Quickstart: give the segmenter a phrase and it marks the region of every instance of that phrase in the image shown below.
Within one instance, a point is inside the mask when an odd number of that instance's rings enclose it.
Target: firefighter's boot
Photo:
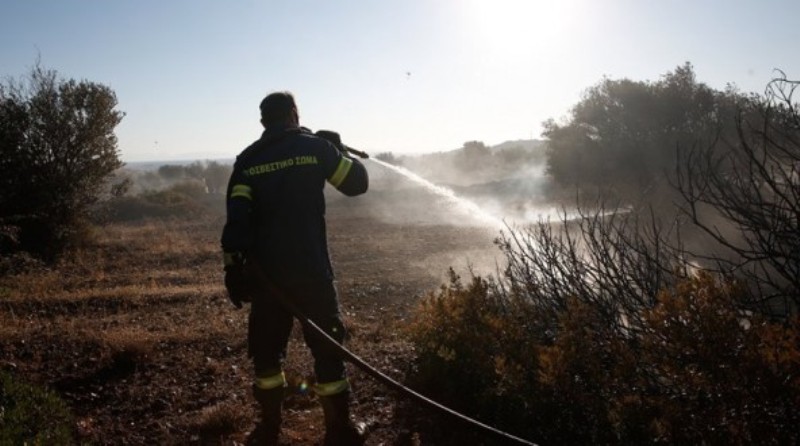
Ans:
[[[356,426],[350,418],[349,407],[349,400],[350,392],[346,391],[337,394],[319,397],[323,409],[325,421],[325,434],[323,446],[360,446],[364,444],[364,434],[365,429],[361,423]]]
[[[253,394],[261,409],[261,420],[248,437],[248,445],[255,446],[277,446],[282,418],[281,414],[284,395],[284,387],[282,386],[269,389],[263,389],[253,386]]]

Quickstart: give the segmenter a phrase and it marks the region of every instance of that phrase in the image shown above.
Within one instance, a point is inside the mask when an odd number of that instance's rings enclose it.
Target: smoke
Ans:
[[[563,212],[554,206],[544,204],[546,200],[542,192],[546,181],[543,164],[516,166],[517,170],[500,175],[496,169],[483,171],[480,179],[475,176],[445,185],[438,184],[407,168],[372,158],[367,164],[370,175],[370,192],[362,198],[368,205],[359,209],[381,222],[400,226],[429,226],[428,232],[437,232],[436,242],[427,249],[423,246],[413,264],[422,267],[441,282],[447,282],[447,267],[453,268],[457,274],[465,277],[472,273],[485,276],[496,274],[505,267],[505,258],[494,242],[502,230],[531,222],[560,219]],[[428,174],[438,178],[457,178],[460,169],[441,163],[435,175],[431,165],[447,159],[441,155],[428,156]]]
[[[464,198],[457,196],[455,192],[449,188],[437,185],[427,180],[405,168],[392,165],[377,159],[372,159],[373,162],[402,176],[409,181],[421,187],[425,190],[434,195],[430,200],[430,204],[436,204],[439,211],[443,210],[441,206],[444,206],[444,210],[455,218],[451,223],[458,221],[464,221],[465,218],[470,219],[476,224],[498,230],[505,226],[502,219],[482,208],[475,203]],[[425,213],[426,209],[423,207],[419,209],[420,213]],[[426,211],[430,212],[430,208]]]
[[[509,226],[519,226],[546,221],[553,221],[579,216],[576,212],[553,203],[547,195],[548,181],[543,163],[515,165],[512,169],[489,165],[484,169],[478,169],[479,174],[466,173],[447,164],[441,164],[435,169],[430,165],[447,159],[441,154],[427,155],[428,163],[407,163],[413,165],[425,165],[430,178],[405,167],[396,165],[377,159],[370,159],[376,168],[370,169],[372,194],[381,194],[384,203],[372,209],[375,217],[390,223],[419,224],[442,224],[456,226],[479,226],[495,233]],[[434,179],[446,178],[455,179],[461,171],[459,182],[444,184]]]

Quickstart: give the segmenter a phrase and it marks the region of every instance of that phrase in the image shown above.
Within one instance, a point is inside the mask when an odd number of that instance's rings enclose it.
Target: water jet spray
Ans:
[[[495,229],[502,229],[506,227],[505,221],[487,212],[473,202],[458,196],[451,189],[435,184],[430,181],[403,167],[393,165],[379,159],[371,158],[370,160],[382,166],[395,172],[417,184],[429,191],[444,198],[461,210],[483,223]]]

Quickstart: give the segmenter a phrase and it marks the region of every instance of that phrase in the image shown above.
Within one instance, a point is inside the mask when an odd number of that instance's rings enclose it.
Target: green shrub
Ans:
[[[56,71],[43,69],[37,62],[30,72],[17,81],[10,79],[0,83],[0,204],[0,226],[15,226],[14,243],[2,242],[9,236],[0,234],[0,244],[11,251],[25,251],[52,261],[68,247],[80,239],[82,232],[80,227],[88,217],[92,205],[96,203],[107,178],[122,164],[118,156],[117,141],[114,131],[125,115],[116,109],[117,101],[115,93],[107,86],[86,80],[62,79]]]
[[[66,404],[55,394],[47,390],[21,382],[5,371],[0,371],[0,445],[58,445],[73,444],[72,416]]]

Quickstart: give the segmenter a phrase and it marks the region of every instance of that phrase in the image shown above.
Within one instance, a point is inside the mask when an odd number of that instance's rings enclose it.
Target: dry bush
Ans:
[[[750,312],[737,310],[748,300],[743,286],[730,282],[717,282],[710,274],[703,273],[678,283],[673,291],[662,291],[654,308],[644,312],[645,325],[635,336],[622,336],[602,330],[602,314],[592,313],[591,307],[577,302],[563,313],[556,342],[539,350],[540,380],[551,413],[560,415],[551,422],[557,427],[544,438],[561,443],[640,443],[657,441],[673,444],[753,444],[789,444],[798,441],[797,433],[786,427],[798,423],[798,417],[793,409],[800,401],[800,361],[799,326],[796,320],[790,323],[772,322]]]
[[[609,324],[603,310],[589,302],[571,298],[559,313],[554,337],[536,343],[537,333],[512,307],[523,303],[477,277],[466,287],[455,282],[423,301],[409,333],[418,353],[413,376],[419,389],[479,418],[545,444],[635,444],[652,441],[685,444],[753,444],[793,444],[800,439],[794,426],[800,422],[796,409],[800,403],[800,320],[772,321],[737,308],[746,299],[745,288],[731,282],[719,282],[707,273],[681,280],[673,290],[661,292],[652,308],[644,311],[640,331],[623,333]]]
[[[412,385],[423,393],[455,409],[486,422],[495,423],[516,432],[524,432],[528,421],[513,414],[522,414],[529,401],[531,388],[528,384],[534,382],[537,368],[535,351],[537,338],[531,331],[532,326],[525,323],[526,310],[514,301],[498,294],[496,284],[476,276],[465,286],[451,268],[449,284],[421,300],[407,333],[415,347],[416,357],[410,374]]]
[[[638,381],[643,387],[657,390],[646,394],[645,400],[658,415],[654,420],[654,437],[673,443],[793,444],[800,440],[800,435],[791,427],[800,424],[800,416],[795,409],[800,406],[800,322],[796,316],[784,322],[771,321],[757,314],[740,310],[749,299],[745,287],[734,282],[718,282],[709,274],[703,273],[692,279],[681,283],[675,290],[663,292],[659,297],[659,304],[645,314],[649,325],[640,340],[640,366],[649,372]]]
[[[435,376],[448,375],[450,371],[460,373],[459,381],[445,381],[427,391],[437,392],[448,398],[448,402],[463,407],[465,402],[453,398],[459,395],[458,389],[466,387],[474,391],[473,397],[492,385],[494,364],[493,353],[501,350],[502,340],[498,335],[502,332],[499,315],[503,313],[500,300],[492,300],[488,290],[489,284],[479,277],[475,277],[468,286],[464,286],[454,272],[450,270],[451,283],[441,288],[439,292],[422,300],[416,313],[417,317],[410,332],[411,338],[418,348],[417,377],[421,383],[435,381]],[[483,331],[476,331],[471,327],[481,327]]]
[[[559,316],[558,333],[553,342],[541,345],[534,352],[540,367],[536,370],[537,401],[528,401],[533,406],[530,412],[546,414],[538,416],[534,421],[538,435],[545,444],[604,444],[615,443],[619,438],[615,425],[609,421],[609,414],[621,389],[628,388],[635,378],[637,369],[631,366],[635,360],[635,355],[628,340],[607,324],[605,316],[589,303],[572,298]],[[635,443],[635,438],[629,438],[625,441]]]

